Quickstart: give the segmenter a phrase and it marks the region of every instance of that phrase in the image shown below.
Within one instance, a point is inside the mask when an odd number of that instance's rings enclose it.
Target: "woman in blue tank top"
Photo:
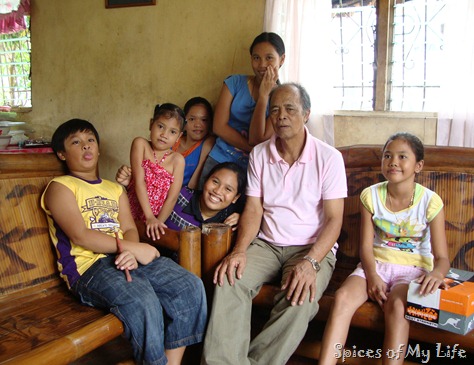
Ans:
[[[270,138],[273,133],[273,129],[267,118],[267,109],[270,92],[276,85],[278,81],[278,70],[283,65],[285,58],[285,48],[283,40],[276,33],[264,32],[255,38],[250,48],[251,62],[254,75],[231,75],[224,82],[215,110],[213,130],[217,137],[216,142],[205,163],[198,186],[202,188],[204,177],[218,162],[233,161],[246,170],[248,162],[248,155],[253,146]]]

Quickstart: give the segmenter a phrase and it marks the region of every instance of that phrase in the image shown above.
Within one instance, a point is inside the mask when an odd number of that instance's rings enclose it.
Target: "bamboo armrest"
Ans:
[[[222,259],[226,256],[229,251],[231,244],[232,231],[229,225],[221,223],[207,223],[202,225],[202,279],[209,297],[213,291],[213,277],[215,269]]]
[[[177,231],[165,228],[165,234],[161,235],[160,239],[154,241],[146,235],[144,223],[136,221],[137,227],[141,241],[145,242],[158,248],[164,248],[178,253],[178,263],[182,266],[199,277],[201,277],[201,231],[198,227],[192,226],[186,227],[180,231]]]

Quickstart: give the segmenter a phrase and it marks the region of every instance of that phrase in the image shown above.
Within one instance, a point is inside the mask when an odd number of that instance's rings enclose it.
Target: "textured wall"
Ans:
[[[116,169],[123,163],[128,163],[130,145],[133,138],[139,135],[148,136],[148,122],[155,104],[170,101],[182,106],[191,96],[201,95],[215,103],[224,78],[231,73],[246,73],[251,71],[248,49],[254,37],[263,30],[264,0],[157,0],[155,6],[147,6],[113,9],[105,9],[104,0],[37,0],[32,2],[32,66],[33,110],[22,118],[31,122],[39,134],[50,135],[59,124],[73,117],[84,118],[94,123],[101,135],[101,172],[103,177],[114,178]]]
[[[192,96],[201,95],[215,103],[224,78],[229,74],[251,72],[248,48],[254,37],[262,31],[265,0],[157,0],[156,5],[105,10],[104,0],[36,0],[32,2],[32,68],[33,110],[20,118],[32,123],[38,135],[50,136],[59,124],[71,118],[77,117],[89,120],[95,124],[102,138],[101,171],[103,177],[113,179],[118,166],[129,161],[129,150],[132,139],[137,135],[148,136],[148,122],[155,104],[167,101],[182,105]],[[436,121],[418,117],[409,120],[396,114],[351,114],[347,112],[335,118],[335,146],[371,143],[383,143],[388,135],[397,130],[408,130],[417,134],[428,144],[434,144]]]
[[[414,134],[420,138],[424,144],[430,145],[434,145],[436,141],[436,129],[437,119],[433,114],[413,113],[402,113],[390,112],[386,113],[374,112],[370,113],[364,112],[355,112],[351,114],[350,112],[345,112],[335,117],[334,132],[336,146],[348,146],[356,144],[384,144],[388,137],[397,132],[409,132]]]

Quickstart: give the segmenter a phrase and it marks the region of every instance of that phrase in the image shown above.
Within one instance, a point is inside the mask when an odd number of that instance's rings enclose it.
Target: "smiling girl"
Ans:
[[[420,284],[420,296],[432,293],[439,287],[447,287],[443,280],[449,269],[448,251],[445,233],[445,224],[443,202],[436,193],[415,182],[415,177],[423,168],[424,148],[422,142],[414,135],[407,133],[399,133],[390,137],[384,146],[381,169],[386,181],[370,186],[361,192],[361,238],[359,251],[361,262],[336,292],[334,302],[324,333],[319,365],[336,364],[346,339],[353,314],[368,298],[376,302],[383,308],[385,323],[384,354],[389,354],[391,350],[402,349],[406,351],[409,332],[409,321],[405,319],[407,291],[410,281],[415,280]],[[383,358],[382,364],[402,364],[405,356],[404,352],[396,359]]]
[[[165,221],[171,213],[175,204],[182,185],[185,162],[182,155],[171,150],[177,139],[181,136],[185,120],[183,111],[176,105],[169,103],[155,106],[154,116],[150,122],[150,140],[140,137],[135,138],[131,147],[130,157],[132,170],[134,171],[128,192],[132,213],[135,220],[145,221],[147,236],[154,240],[160,238],[160,234],[164,234]]]
[[[167,227],[176,230],[180,230],[187,226],[191,225],[201,227],[203,223],[224,223],[230,225],[236,230],[242,208],[242,204],[236,204],[238,200],[243,193],[246,185],[246,172],[236,164],[231,162],[226,162],[217,165],[213,168],[204,183],[203,191],[193,191],[186,187],[182,188],[179,198],[170,216],[166,222]]]

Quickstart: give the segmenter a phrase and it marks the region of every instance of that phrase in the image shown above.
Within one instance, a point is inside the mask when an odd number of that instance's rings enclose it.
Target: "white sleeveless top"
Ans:
[[[386,207],[387,195],[387,181],[370,186],[362,191],[360,199],[363,205],[371,214],[375,232],[374,237],[374,253],[376,260],[384,262],[421,267],[431,271],[433,267],[433,256],[431,252],[430,232],[429,224],[443,208],[443,203],[439,195],[420,184],[416,184],[413,205],[405,209],[394,213]]]

